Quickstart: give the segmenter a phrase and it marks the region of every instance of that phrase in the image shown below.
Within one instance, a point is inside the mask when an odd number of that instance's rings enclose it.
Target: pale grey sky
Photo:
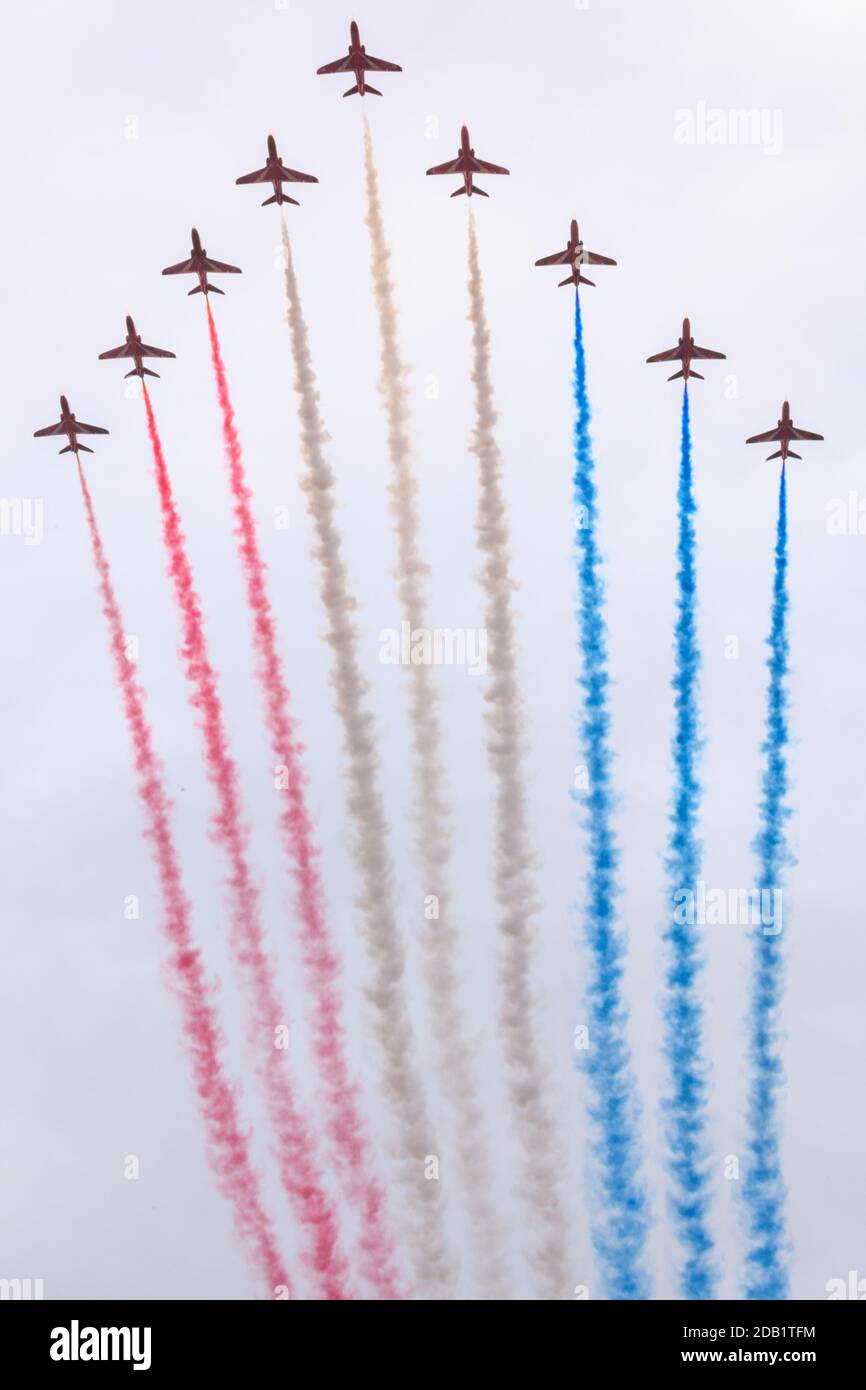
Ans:
[[[446,628],[480,626],[466,314],[466,207],[423,170],[452,156],[465,121],[479,154],[512,169],[474,202],[485,274],[513,535],[522,666],[531,723],[530,788],[544,902],[536,978],[568,1156],[576,1282],[595,1283],[587,1224],[583,1090],[569,1051],[586,965],[571,906],[580,902],[586,859],[568,793],[577,750],[571,527],[571,295],[533,260],[560,247],[576,215],[588,246],[618,260],[583,298],[608,593],[631,1031],[644,1108],[646,1171],[657,1219],[650,1244],[656,1296],[671,1296],[674,1251],[665,1213],[658,1121],[661,864],[668,802],[675,503],[680,391],[645,356],[673,343],[687,313],[698,341],[728,353],[693,389],[705,730],[704,879],[716,887],[752,884],[777,469],[743,439],[772,425],[786,396],[798,423],[827,436],[790,467],[794,851],[789,887],[785,1148],[796,1297],[822,1298],[827,1280],[866,1270],[862,875],[865,535],[827,535],[827,503],[862,492],[864,10],[856,3],[545,0],[531,9],[512,0],[421,7],[371,0],[354,13],[370,51],[403,64],[369,100],[413,396],[426,551],[433,565],[433,621]],[[382,743],[387,799],[413,969],[417,966],[407,729],[399,671],[378,661],[378,632],[397,622],[362,183],[361,103],[314,69],[345,51],[351,10],[327,0],[85,1],[5,7],[0,47],[4,182],[2,336],[6,454],[2,496],[44,500],[44,541],[0,536],[5,785],[2,844],[0,1276],[44,1278],[47,1297],[248,1297],[257,1292],[207,1170],[173,1005],[160,978],[159,898],[141,824],[72,464],[31,432],[55,419],[61,390],[81,417],[111,429],[86,465],[171,790],[199,934],[221,982],[235,1071],[244,1069],[240,1007],[227,960],[219,863],[205,832],[211,803],[175,650],[178,632],[163,561],[142,405],[99,352],[120,342],[127,312],[147,340],[176,351],[152,391],[206,612],[254,832],[255,853],[287,998],[298,981],[245,613],[230,533],[227,494],[201,302],[159,269],[186,256],[193,222],[211,254],[244,267],[215,304],[297,713],[303,729],[330,904],[346,953],[354,1061],[376,1092],[363,1024],[340,745],[306,519],[277,247],[280,215],[234,178],[260,164],[271,131],[286,162],[320,177],[287,212],[337,473],[348,556]],[[491,790],[482,743],[481,679],[443,669],[448,752],[457,807],[457,887],[466,940],[461,962],[497,1146],[499,1197],[512,1218],[515,1295],[529,1288],[519,1260],[522,1209],[507,1187],[512,1158],[493,1039],[495,931],[491,892]],[[710,929],[706,991],[714,1078],[710,1121],[718,1180],[714,1218],[729,1296],[736,1296],[742,1246],[732,1184],[722,1180],[722,1157],[742,1151],[747,944],[741,928]],[[765,111],[769,143],[681,144],[684,110],[701,123],[709,109]],[[258,1099],[248,1075],[244,1104],[265,1153]],[[126,895],[141,896],[141,920],[124,920]],[[139,1155],[141,1179],[124,1181],[126,1154]],[[292,1240],[277,1190],[268,1189],[287,1242]],[[424,995],[413,977],[424,1051]]]

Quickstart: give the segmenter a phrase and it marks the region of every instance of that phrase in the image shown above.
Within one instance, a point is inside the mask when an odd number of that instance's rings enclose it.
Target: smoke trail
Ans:
[[[279,1255],[269,1219],[261,1205],[258,1179],[251,1165],[246,1134],[241,1130],[234,1089],[225,1077],[220,1056],[222,1038],[198,948],[193,942],[190,905],[184,891],[179,861],[170,822],[170,807],[144,706],[144,697],[127,654],[124,627],[85,475],[77,454],[76,459],[104,615],[108,623],[111,651],[133,748],[139,793],[146,812],[148,838],[152,846],[165,908],[164,930],[170,947],[167,978],[180,1003],[183,1035],[189,1053],[207,1139],[210,1164],[221,1190],[233,1206],[236,1228],[271,1297],[282,1286],[291,1292],[291,1281]]]
[[[195,691],[190,701],[199,714],[206,766],[217,797],[218,810],[214,822],[214,837],[225,853],[230,868],[231,924],[230,938],[236,964],[250,997],[249,1039],[266,1099],[269,1117],[278,1141],[277,1156],[281,1181],[305,1234],[307,1264],[323,1297],[331,1300],[349,1297],[346,1262],[339,1249],[337,1223],[333,1206],[324,1189],[311,1134],[295,1098],[285,1050],[278,1046],[277,1029],[285,1026],[285,1011],[281,1008],[261,926],[259,896],[248,863],[248,836],[241,809],[237,767],[230,753],[216,674],[209,659],[201,608],[150,398],[145,384],[143,391],[161,511],[164,542],[169,561],[168,569],[182,621],[183,639],[182,652],[187,678]]]
[[[543,1294],[551,1300],[569,1297],[568,1222],[560,1194],[561,1162],[546,1070],[540,1056],[534,1030],[531,973],[534,920],[538,907],[535,888],[535,858],[531,844],[524,781],[524,710],[519,684],[511,593],[513,589],[508,527],[502,485],[502,460],[494,430],[497,421],[490,368],[490,334],[486,318],[474,218],[469,216],[469,318],[472,326],[475,423],[470,449],[478,458],[480,494],[477,527],[478,544],[484,558],[480,579],[484,594],[491,680],[485,693],[488,755],[495,780],[496,867],[495,890],[499,910],[501,1002],[499,1020],[505,1047],[506,1076],[517,1134],[523,1151],[522,1191],[537,1244],[531,1256]]]
[[[445,1238],[439,1181],[425,1178],[425,1163],[439,1154],[427,1111],[424,1085],[418,1066],[404,986],[405,952],[397,922],[393,870],[387,848],[388,829],[382,796],[374,719],[365,702],[369,686],[361,673],[358,657],[358,632],[352,615],[357,604],[349,591],[340,533],[335,524],[334,476],[324,453],[328,437],[319,409],[317,387],[285,222],[283,240],[286,263],[285,284],[306,477],[302,480],[316,537],[314,552],[320,567],[320,589],[327,620],[327,640],[333,652],[332,682],[344,734],[349,784],[348,808],[353,831],[353,851],[364,889],[360,901],[371,975],[368,993],[374,1007],[374,1034],[381,1053],[384,1086],[396,1131],[394,1149],[404,1201],[403,1211],[418,1291],[427,1298],[440,1299],[452,1296],[455,1276]]]
[[[774,900],[773,931],[766,934],[760,925],[754,935],[754,969],[749,1020],[751,1076],[748,1110],[748,1162],[742,1194],[747,1208],[749,1245],[745,1280],[746,1298],[780,1300],[789,1296],[785,1207],[786,1192],[781,1170],[780,1147],[779,1094],[784,1079],[779,1030],[779,1015],[784,982],[780,922]],[[769,638],[768,681],[760,828],[753,846],[758,856],[761,896],[778,891],[785,866],[792,861],[783,832],[791,811],[785,803],[788,786],[788,631],[786,471],[783,463],[780,479],[771,625]]]
[[[361,1217],[361,1270],[382,1299],[404,1297],[394,1264],[394,1245],[388,1222],[383,1191],[372,1170],[372,1156],[362,1120],[358,1090],[348,1070],[340,986],[340,962],[328,920],[318,863],[319,855],[306,802],[307,777],[302,764],[302,752],[289,711],[290,696],[278,650],[275,623],[266,584],[266,567],[260,552],[248,486],[215,325],[208,305],[209,332],[224,423],[225,443],[240,556],[253,623],[258,676],[264,694],[266,723],[277,765],[285,769],[286,791],[280,814],[281,837],[296,884],[303,964],[314,1005],[314,1048],[323,1089],[330,1146],[344,1191]]]
[[[579,726],[588,769],[589,789],[584,801],[590,860],[584,930],[590,950],[589,1004],[590,1048],[586,1055],[586,1070],[593,1097],[590,1113],[593,1122],[599,1210],[593,1235],[607,1297],[614,1299],[648,1298],[649,1287],[644,1250],[649,1221],[646,1197],[639,1177],[638,1110],[627,1038],[627,1011],[621,989],[625,941],[616,921],[619,853],[613,829],[612,755],[609,744],[608,676],[604,593],[596,534],[597,506],[579,293],[575,295],[575,357],[574,394],[576,406],[574,496],[577,515],[577,562],[579,585],[579,646],[581,654],[583,702]]]
[[[670,1176],[673,1184],[672,1207],[679,1240],[685,1252],[685,1264],[679,1275],[682,1293],[686,1299],[714,1298],[717,1281],[712,1239],[707,1220],[710,1196],[705,1136],[707,1084],[702,1054],[703,1011],[698,990],[702,961],[695,922],[682,922],[682,893],[688,893],[693,903],[702,859],[697,827],[700,788],[696,765],[701,746],[698,704],[700,660],[696,628],[697,601],[695,517],[688,390],[685,385],[682,404],[680,469],[678,486],[677,617],[675,628],[675,671],[672,684],[675,696],[675,729],[673,747],[675,777],[667,861],[671,898],[664,936],[668,949],[666,973],[665,1050],[669,1068],[669,1091],[664,1100]]]
[[[452,814],[443,757],[437,693],[427,664],[408,665],[410,682],[408,696],[414,758],[416,848],[426,894],[436,893],[439,917],[422,932],[430,1012],[440,1082],[452,1116],[459,1176],[465,1192],[473,1236],[472,1247],[477,1263],[477,1283],[487,1297],[504,1298],[506,1291],[502,1230],[491,1199],[492,1169],[466,1025],[461,1006],[457,969],[459,931],[451,906],[451,864]],[[371,241],[371,272],[381,343],[381,390],[386,408],[391,479],[388,491],[398,550],[397,585],[403,620],[413,632],[427,627],[426,577],[430,569],[421,558],[417,487],[412,453],[406,371],[400,350],[394,288],[389,273],[390,252],[387,245],[370,129],[365,117],[364,130],[367,218]]]

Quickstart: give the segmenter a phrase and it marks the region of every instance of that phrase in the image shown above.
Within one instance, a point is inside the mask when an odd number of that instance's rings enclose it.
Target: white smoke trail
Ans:
[[[435,894],[438,901],[438,920],[424,923],[425,974],[439,1077],[454,1132],[455,1155],[471,1227],[477,1287],[486,1298],[505,1298],[507,1284],[502,1229],[492,1199],[492,1169],[483,1115],[461,1003],[457,966],[460,933],[451,907],[451,810],[443,758],[437,694],[428,664],[409,664],[409,711],[414,758],[416,848],[426,895]],[[393,286],[370,129],[365,118],[364,131],[367,218],[371,242],[371,273],[381,341],[381,391],[386,409],[391,477],[389,492],[398,553],[397,584],[402,618],[413,632],[427,627],[426,566],[418,548],[420,527],[410,431],[407,372],[401,356]]]
[[[302,482],[315,532],[314,554],[320,568],[320,591],[327,619],[327,640],[333,654],[332,680],[347,753],[348,799],[355,860],[364,888],[360,899],[371,978],[366,989],[373,1006],[373,1032],[380,1051],[384,1088],[395,1129],[393,1147],[403,1199],[397,1218],[402,1219],[412,1258],[417,1294],[432,1299],[446,1299],[453,1295],[455,1275],[445,1237],[440,1181],[425,1176],[425,1162],[438,1156],[418,1065],[404,987],[405,953],[397,923],[392,865],[387,847],[388,829],[380,787],[380,765],[374,719],[365,702],[369,687],[359,668],[357,629],[352,615],[357,605],[349,590],[340,534],[335,524],[334,475],[324,455],[328,437],[321,414],[306,325],[299,298],[287,228],[282,222],[286,296],[306,475]]]
[[[470,449],[478,458],[480,494],[476,536],[484,561],[480,577],[485,598],[490,682],[485,693],[488,754],[496,785],[496,895],[499,908],[501,1008],[500,1026],[505,1045],[506,1076],[516,1129],[523,1150],[522,1194],[528,1209],[531,1232],[538,1236],[530,1257],[544,1298],[563,1299],[569,1292],[567,1245],[568,1222],[561,1197],[561,1162],[557,1130],[553,1118],[547,1071],[539,1055],[533,1020],[534,1003],[531,980],[534,920],[539,906],[535,889],[535,858],[530,839],[524,783],[525,720],[519,682],[511,593],[515,586],[511,577],[510,539],[502,486],[502,459],[495,435],[496,418],[490,364],[490,335],[486,317],[474,217],[469,215],[469,318],[472,328],[475,425]]]

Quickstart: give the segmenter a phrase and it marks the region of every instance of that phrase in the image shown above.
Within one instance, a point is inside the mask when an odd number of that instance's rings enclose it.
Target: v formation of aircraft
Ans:
[[[351,21],[349,46],[346,55],[316,69],[318,75],[352,73],[355,81],[342,96],[383,95],[365,79],[368,72],[403,72],[399,64],[369,55],[361,41],[357,22]],[[468,127],[463,125],[456,158],[427,169],[428,176],[459,175],[463,181],[449,196],[490,196],[474,180],[474,175],[509,175],[508,168],[478,158],[471,144]],[[270,184],[274,191],[261,205],[299,204],[283,190],[286,183],[318,183],[316,176],[284,166],[272,135],[267,136],[267,158],[263,167],[236,179],[237,185]],[[536,261],[536,266],[568,267],[568,273],[558,287],[596,284],[582,272],[585,266],[615,266],[617,261],[584,248],[577,220],[572,218],[566,248]],[[239,267],[210,258],[202,246],[198,230],[192,228],[190,258],[165,268],[162,275],[196,275],[199,283],[188,294],[225,293],[208,279],[208,275],[241,273]],[[684,318],[677,346],[647,357],[647,363],[678,362],[681,367],[667,380],[704,378],[691,367],[694,361],[725,359],[725,353],[695,345],[689,318]],[[131,317],[126,317],[127,339],[122,345],[99,354],[99,360],[132,359],[133,369],[126,376],[158,376],[142,363],[144,358],[175,358],[172,352],[143,343]],[[819,441],[823,436],[794,426],[788,401],[784,402],[776,428],[750,437],[746,443],[777,442],[781,447],[767,457],[772,459],[802,458],[789,447],[792,441]],[[77,439],[81,434],[108,434],[107,429],[79,422],[70,410],[66,396],[60,396],[61,418],[57,423],[34,432],[36,437],[65,436],[69,442],[60,453],[94,452]]]

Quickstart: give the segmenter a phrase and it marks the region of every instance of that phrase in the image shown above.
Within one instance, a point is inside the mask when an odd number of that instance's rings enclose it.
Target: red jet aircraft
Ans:
[[[36,431],[33,437],[43,437],[65,435],[69,440],[68,445],[59,451],[61,455],[65,453],[94,452],[89,448],[77,442],[77,434],[99,434],[106,435],[110,432],[104,428],[80,422],[70,410],[67,398],[63,394],[60,398],[61,417],[58,423]]]
[[[571,284],[577,286],[581,283],[594,286],[594,282],[581,274],[580,267],[585,264],[616,265],[616,261],[596,253],[586,251],[580,238],[577,220],[572,218],[568,243],[564,251],[540,259],[535,262],[535,266],[569,265],[572,269],[568,278],[559,283],[559,288]]]
[[[788,458],[802,459],[801,455],[788,448],[792,441],[823,441],[824,436],[794,426],[790,413],[789,401],[784,401],[782,405],[782,413],[776,428],[749,438],[746,443],[780,442],[782,448],[768,456],[768,461],[781,457],[783,465]]]
[[[456,159],[427,170],[427,175],[437,175],[462,174],[465,186],[454,191],[450,196],[454,197],[464,194],[470,196],[474,193],[487,197],[489,195],[472,182],[472,176],[474,172],[503,175],[508,175],[510,171],[503,167],[476,158],[474,149],[470,147],[468,127],[463,126],[461,130],[461,145]]]
[[[277,151],[274,137],[270,134],[267,138],[268,157],[266,164],[263,168],[236,179],[236,184],[272,183],[274,195],[264,200],[262,206],[287,203],[298,205],[296,200],[283,193],[281,185],[285,182],[300,182],[315,183],[319,180],[314,176],[287,168],[282,163]]]
[[[647,363],[681,361],[683,365],[682,369],[668,378],[669,381],[680,378],[687,380],[691,377],[704,379],[701,374],[690,369],[691,360],[710,359],[725,359],[725,354],[717,351],[696,346],[691,335],[689,318],[683,320],[682,334],[676,347],[646,358]]]
[[[192,273],[198,275],[200,284],[189,292],[189,295],[212,292],[223,294],[222,290],[208,282],[206,273],[241,273],[240,268],[208,258],[206,251],[202,246],[197,230],[192,228],[192,245],[190,259],[164,269],[161,274],[168,275]]]
[[[147,374],[158,378],[159,374],[143,366],[142,359],[146,357],[175,358],[175,354],[167,350],[143,344],[140,335],[136,331],[132,317],[127,316],[126,321],[127,335],[126,342],[121,346],[104,352],[99,355],[99,360],[132,358],[134,362],[134,369],[125,375],[131,377],[137,375],[143,378]]]
[[[351,72],[355,74],[356,84],[343,93],[344,97],[356,94],[363,96],[368,93],[382,96],[380,91],[365,82],[365,71],[378,71],[401,72],[402,68],[396,64],[370,56],[366,52],[365,46],[360,43],[360,36],[356,22],[352,21],[350,27],[350,45],[346,56],[324,65],[317,70],[317,75]]]

